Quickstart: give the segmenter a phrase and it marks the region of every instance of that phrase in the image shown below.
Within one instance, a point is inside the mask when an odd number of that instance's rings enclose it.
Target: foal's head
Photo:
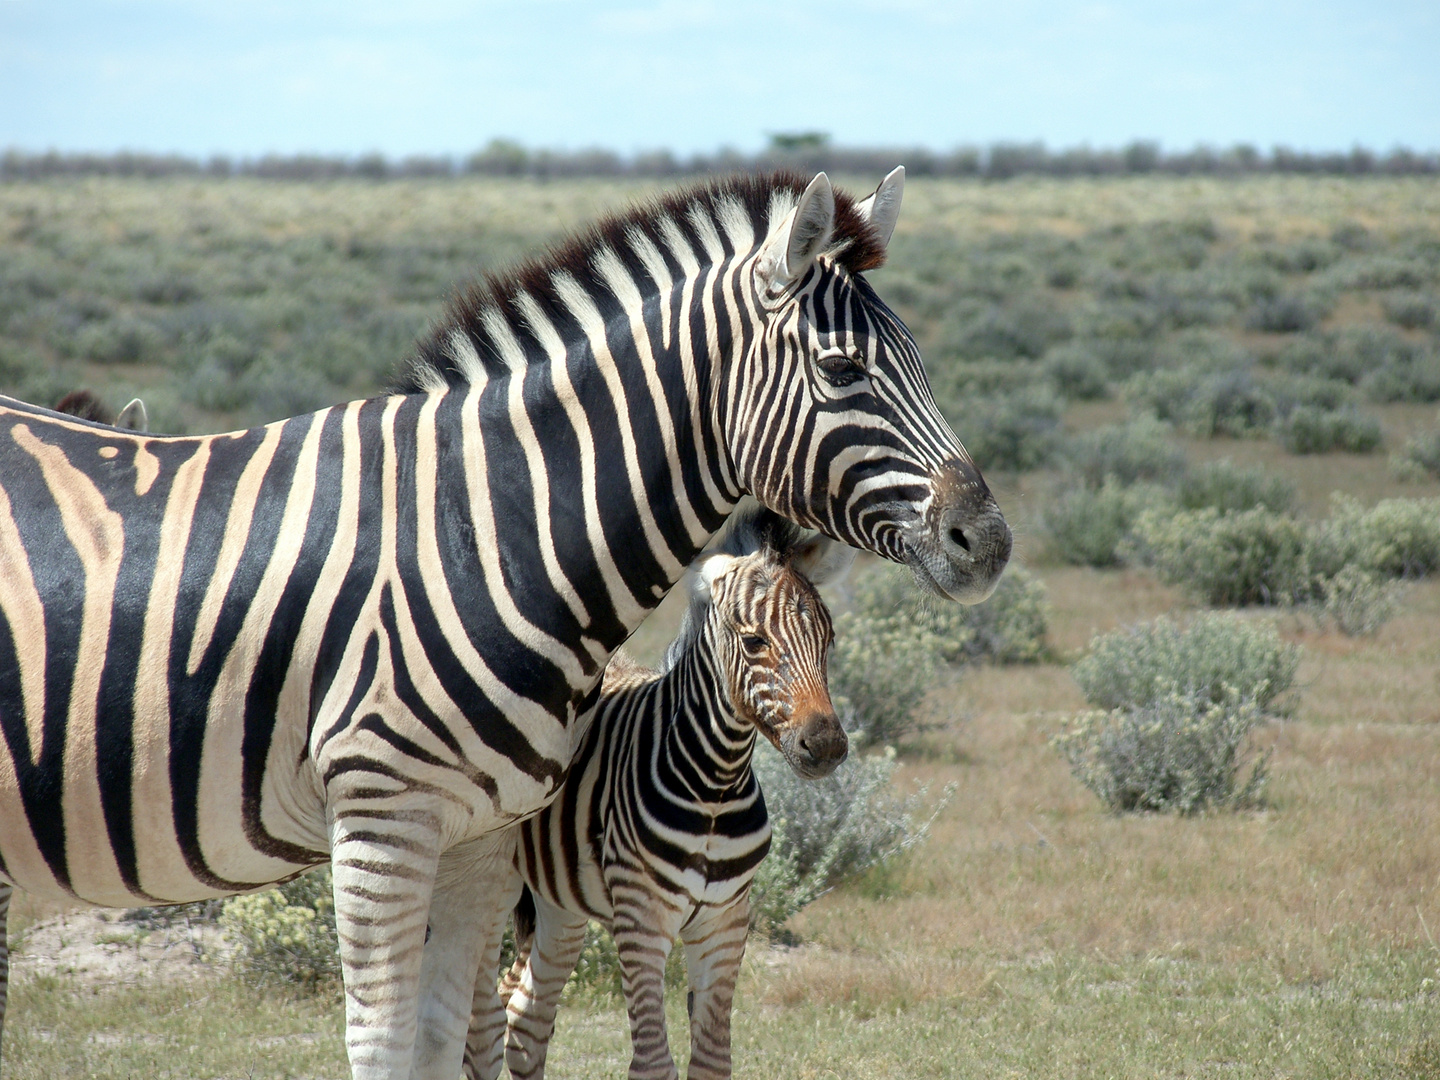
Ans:
[[[854,558],[853,550],[821,536],[806,538],[802,531],[766,509],[738,517],[718,553],[701,558],[694,586],[695,609],[708,602],[703,614],[736,718],[752,725],[778,748],[794,771],[804,779],[825,776],[846,758],[849,743],[830,699],[827,684],[827,657],[834,634],[830,614],[814,585],[843,574]],[[691,610],[692,621],[700,617],[699,610]]]

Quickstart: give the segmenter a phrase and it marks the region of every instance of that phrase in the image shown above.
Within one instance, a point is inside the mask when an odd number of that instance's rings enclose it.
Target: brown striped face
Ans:
[[[830,614],[815,588],[806,578],[767,549],[745,556],[716,555],[707,560],[700,570],[710,585],[718,654],[736,717],[755,726],[782,754],[798,776],[813,780],[831,772],[848,755],[848,740],[832,705],[827,686],[827,660],[834,633]]]

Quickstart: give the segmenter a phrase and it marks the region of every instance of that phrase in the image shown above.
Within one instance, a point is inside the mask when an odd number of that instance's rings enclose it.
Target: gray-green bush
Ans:
[[[896,764],[894,751],[873,755],[853,754],[835,773],[818,781],[801,780],[778,755],[763,747],[756,754],[753,766],[763,791],[774,834],[771,849],[751,885],[751,927],[771,940],[785,940],[785,921],[827,891],[895,858],[924,839],[934,818],[949,797],[945,792],[937,805],[931,806],[927,787],[919,784],[906,794],[896,792],[892,783]]]
[[[1295,485],[1283,477],[1269,472],[1260,467],[1238,467],[1226,458],[1201,464],[1187,471],[1176,487],[1176,500],[1181,508],[1192,510],[1211,507],[1221,512],[1248,510],[1258,506],[1276,513],[1284,513],[1292,507],[1296,496]]]
[[[1241,781],[1246,739],[1265,720],[1254,704],[1239,697],[1218,702],[1194,693],[1174,692],[1144,704],[1079,715],[1050,742],[1067,761],[1073,774],[1113,812],[1171,812],[1189,815],[1209,807],[1242,808],[1260,805],[1267,776],[1265,766],[1269,755],[1262,755],[1251,765],[1248,777]]]
[[[1408,439],[1398,456],[1401,463],[1409,466],[1410,470],[1422,475],[1427,473],[1440,479],[1440,424],[1428,431],[1421,432]]]
[[[1332,577],[1347,566],[1353,566],[1389,578],[1420,578],[1440,570],[1440,498],[1418,499],[1395,498],[1382,500],[1371,508],[1364,507],[1351,496],[1333,496],[1330,517],[1313,527],[1309,540],[1309,557],[1313,572],[1324,577]]]
[[[1109,478],[1124,486],[1144,481],[1165,484],[1174,483],[1185,471],[1184,452],[1174,440],[1172,428],[1150,416],[1142,416],[1126,423],[1107,425],[1076,434],[1065,441],[1060,456],[1063,471],[1093,489],[1099,489]]]
[[[1162,580],[1182,587],[1204,603],[1215,606],[1282,605],[1307,597],[1311,572],[1305,527],[1294,519],[1258,506],[1248,510],[1222,512],[1210,507],[1192,511],[1146,510],[1135,520],[1126,556],[1154,567]]]
[[[1113,479],[1108,479],[1098,489],[1077,485],[1060,491],[1044,508],[1042,522],[1050,555],[1066,563],[1103,568],[1120,564],[1123,547],[1141,513],[1150,508],[1168,505],[1169,499],[1166,491],[1153,485],[1126,486]]]
[[[1351,409],[1329,411],[1302,405],[1294,409],[1276,424],[1276,434],[1282,445],[1292,453],[1305,454],[1341,451],[1352,453],[1367,453],[1377,450],[1381,445],[1382,433],[1379,419]]]
[[[1292,690],[1301,650],[1283,641],[1273,624],[1223,612],[1198,613],[1184,625],[1164,617],[1095,637],[1084,657],[1073,665],[1071,673],[1090,704],[1104,711],[1142,706],[1176,694],[1195,694],[1202,700],[1219,704],[1236,697],[1252,703],[1262,715],[1286,716],[1294,709]]]

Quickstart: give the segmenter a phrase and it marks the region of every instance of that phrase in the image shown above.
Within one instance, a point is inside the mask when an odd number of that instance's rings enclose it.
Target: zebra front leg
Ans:
[[[8,941],[8,912],[13,894],[13,887],[0,882],[0,1036],[3,1036],[3,1026],[8,997],[9,954]],[[0,1053],[0,1060],[3,1060],[3,1053]]]
[[[506,918],[518,898],[521,882],[514,865],[515,830],[508,829],[459,844],[441,857],[429,913],[428,934],[421,977],[415,1076],[453,1080],[472,1056],[468,1053],[467,1031],[482,1002],[494,1020],[479,1062],[486,1076],[499,1076],[505,1026],[494,978]]]
[[[508,1028],[505,1059],[514,1080],[538,1080],[542,1077],[560,997],[582,951],[588,921],[585,916],[571,914],[534,893],[535,923],[529,954],[518,982],[511,991],[506,1010]]]
[[[747,890],[725,907],[701,907],[681,932],[691,993],[689,1001],[691,1044],[691,1055],[687,1073],[688,1080],[728,1080],[732,1072],[731,1041],[731,1019],[735,987],[748,936],[749,905]]]
[[[631,1080],[678,1080],[678,1072],[669,1047],[664,1010],[664,974],[669,953],[678,934],[683,916],[663,900],[652,895],[627,895],[612,886],[612,899],[615,909],[612,930],[622,970],[622,981],[631,1028],[632,1058],[628,1075]]]
[[[347,1048],[353,1080],[397,1080],[411,1077],[417,1031],[419,991],[429,910],[439,859],[439,839],[433,816],[412,812],[382,816],[372,813],[357,814],[352,818],[337,817],[332,826],[332,866],[336,924],[345,994]]]

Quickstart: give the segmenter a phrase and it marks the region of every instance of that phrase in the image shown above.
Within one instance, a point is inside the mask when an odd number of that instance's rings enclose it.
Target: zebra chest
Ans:
[[[675,894],[696,905],[721,905],[729,902],[750,880],[769,847],[771,830],[762,805],[746,802],[691,806],[688,813],[678,814],[673,830],[656,829],[647,850],[653,876]]]

